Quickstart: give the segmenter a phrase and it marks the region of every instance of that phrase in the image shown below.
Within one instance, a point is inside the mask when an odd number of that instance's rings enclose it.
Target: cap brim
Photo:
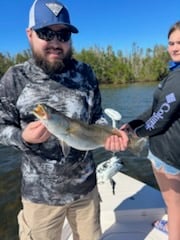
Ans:
[[[77,28],[75,26],[68,24],[62,24],[68,27],[71,31],[73,33],[78,33],[79,32]]]
[[[74,33],[78,33],[79,31],[76,27],[70,24],[64,23],[50,23],[46,24],[42,25],[43,24],[39,25],[38,25],[31,27],[32,29],[36,30],[47,27],[53,25],[62,25],[67,26],[68,30],[69,28],[71,32]]]

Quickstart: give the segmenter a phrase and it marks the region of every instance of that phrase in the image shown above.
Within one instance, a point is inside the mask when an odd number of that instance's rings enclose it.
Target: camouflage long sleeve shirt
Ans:
[[[62,205],[81,198],[94,188],[96,183],[95,168],[92,152],[79,151],[75,149],[71,148],[69,155],[65,158],[58,140],[53,135],[46,142],[39,144],[29,144],[23,141],[22,136],[22,131],[28,123],[36,120],[31,111],[38,103],[44,103],[49,105],[68,116],[80,119],[90,124],[95,123],[104,124],[106,121],[102,115],[101,98],[97,81],[95,76],[90,66],[72,59],[71,65],[60,74],[52,76],[47,75],[38,67],[34,63],[33,58],[24,63],[16,65],[8,69],[2,78],[0,84],[0,143],[4,145],[16,147],[22,151],[22,163],[21,167],[22,173],[22,197],[36,203],[43,203],[53,205]]]

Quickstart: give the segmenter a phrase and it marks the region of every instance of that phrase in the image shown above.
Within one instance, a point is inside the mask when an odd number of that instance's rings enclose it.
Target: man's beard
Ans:
[[[73,54],[72,47],[70,47],[69,51],[62,57],[64,58],[60,58],[53,62],[49,62],[45,57],[37,53],[32,49],[33,58],[34,58],[36,65],[42,69],[46,74],[51,75],[57,74],[62,72],[63,69],[67,66],[71,59]]]

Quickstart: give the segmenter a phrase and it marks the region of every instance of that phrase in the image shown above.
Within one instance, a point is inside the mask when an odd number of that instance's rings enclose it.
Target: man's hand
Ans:
[[[47,141],[47,140],[51,135],[51,134],[46,128],[40,121],[36,121],[29,123],[26,127],[22,133],[22,137],[25,142],[34,144],[41,143]]]
[[[121,137],[119,137],[115,135],[113,135],[107,138],[106,142],[104,147],[105,147],[106,150],[114,152],[118,151],[122,151],[126,150],[129,141],[128,136],[126,132],[122,130],[119,130],[119,131],[121,135]]]

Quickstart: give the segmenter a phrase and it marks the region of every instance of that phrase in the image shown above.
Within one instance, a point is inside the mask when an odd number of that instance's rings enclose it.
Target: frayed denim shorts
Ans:
[[[173,175],[177,175],[180,174],[180,170],[164,162],[160,159],[152,154],[153,153],[149,150],[147,158],[150,160],[153,165],[154,168],[158,170],[162,169],[161,168],[163,169],[165,173]]]

